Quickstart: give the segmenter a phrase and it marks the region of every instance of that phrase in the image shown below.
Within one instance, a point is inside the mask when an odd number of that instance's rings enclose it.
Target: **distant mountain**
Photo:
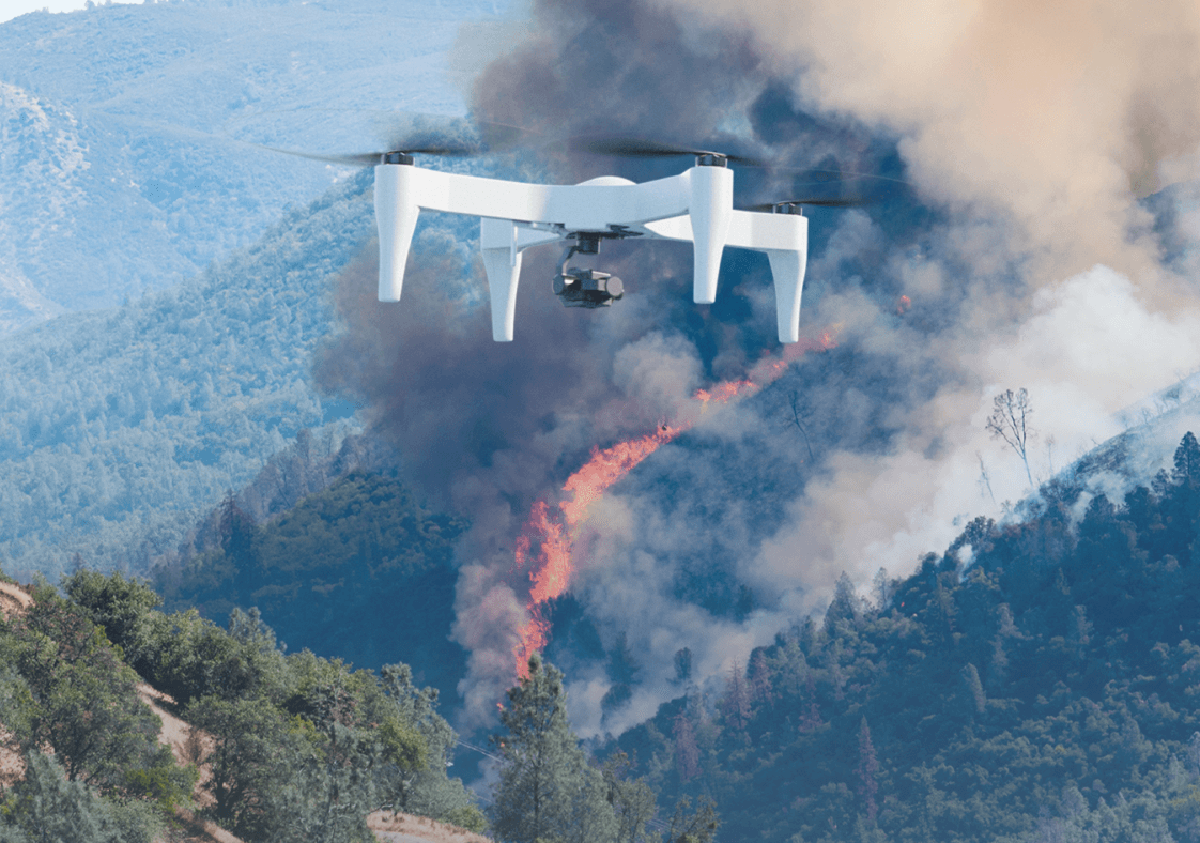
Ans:
[[[28,14],[0,25],[0,332],[68,310],[109,306],[178,283],[234,249],[252,244],[290,206],[307,203],[347,173],[345,169],[262,150],[253,143],[314,152],[349,152],[378,149],[397,110],[461,115],[464,107],[445,58],[463,22],[503,15],[506,4],[477,0],[446,0],[437,4],[372,0],[333,3],[189,1],[185,2],[99,5],[74,14]]]

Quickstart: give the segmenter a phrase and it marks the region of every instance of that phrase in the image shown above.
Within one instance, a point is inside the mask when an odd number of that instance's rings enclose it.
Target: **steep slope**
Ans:
[[[377,475],[353,471],[324,491],[309,496],[274,519],[258,526],[230,499],[216,511],[216,547],[180,565],[166,565],[155,570],[155,584],[169,611],[193,608],[222,625],[234,609],[258,608],[264,619],[292,649],[307,648],[324,657],[339,658],[363,668],[377,669],[399,658],[412,665],[417,682],[438,688],[450,708],[454,706],[466,659],[462,648],[450,640],[457,572],[451,563],[454,544],[466,526],[462,519],[429,512],[400,482]]]
[[[615,743],[635,755],[663,795],[707,793],[717,798],[724,818],[722,840],[874,840],[1004,841],[1059,839],[1189,839],[1200,818],[1200,758],[1195,754],[1200,626],[1193,605],[1200,572],[1196,557],[1200,508],[1200,444],[1189,433],[1176,450],[1171,470],[1117,502],[1063,482],[1050,483],[1021,519],[1002,525],[979,518],[942,554],[928,554],[917,573],[902,580],[882,580],[872,600],[861,599],[844,577],[823,623],[808,618],[753,653],[747,665],[735,664],[718,694],[706,696],[695,687]]]
[[[18,758],[20,768],[0,798],[0,837],[25,839],[21,832],[71,840],[147,840],[166,831],[166,821],[173,813],[190,840],[237,842],[227,829],[248,840],[370,839],[366,816],[382,799],[437,818],[481,828],[483,819],[460,783],[446,777],[446,760],[456,736],[435,711],[431,693],[413,686],[407,666],[393,663],[379,676],[303,652],[284,657],[255,614],[233,616],[227,633],[191,612],[168,616],[154,610],[157,599],[147,587],[117,575],[107,578],[85,569],[64,583],[67,599],[43,584],[22,595],[20,611],[5,611],[0,621],[0,646],[8,667],[0,675],[0,762]],[[147,680],[172,690],[177,700],[140,680]],[[427,837],[438,839],[426,819]]]

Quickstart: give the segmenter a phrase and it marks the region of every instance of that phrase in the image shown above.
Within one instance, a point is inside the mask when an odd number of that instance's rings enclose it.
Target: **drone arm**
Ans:
[[[734,222],[730,225],[729,244],[765,252],[768,257],[772,273],[776,303],[779,340],[785,343],[797,342],[799,338],[799,321],[803,281],[806,270],[808,219],[800,214],[773,214],[734,212]]]
[[[806,271],[808,219],[800,214],[773,213],[769,214],[735,211],[731,222],[728,241],[730,245],[753,249],[766,253],[771,267],[776,303],[779,341],[787,343],[799,341],[799,321],[803,280]]]

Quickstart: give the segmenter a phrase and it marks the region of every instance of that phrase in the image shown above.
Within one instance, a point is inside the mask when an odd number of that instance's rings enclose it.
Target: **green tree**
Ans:
[[[492,831],[507,843],[535,843],[539,841],[609,843],[616,840],[617,822],[611,805],[607,802],[601,772],[590,766],[569,727],[562,673],[535,654],[528,661],[528,674],[507,692],[508,703],[501,712],[501,721],[508,733],[491,738],[503,759],[493,807]]]
[[[879,766],[867,721],[864,716],[861,721],[859,736],[859,746],[860,762],[855,772],[859,779],[858,791],[864,802],[866,820],[868,824],[873,824],[876,819],[877,809],[876,796],[878,789],[877,779]]]
[[[714,838],[720,823],[715,804],[710,798],[702,796],[698,799],[695,810],[692,810],[690,799],[684,796],[677,804],[667,837],[666,843],[710,843]]]
[[[70,781],[82,780],[109,792],[125,789],[124,771],[133,766],[151,767],[158,764],[159,748],[157,738],[161,723],[136,695],[136,677],[102,633],[80,610],[58,596],[52,587],[37,589],[35,605],[12,625],[13,636],[9,643],[11,658],[24,679],[33,704],[25,707],[28,740],[25,747],[52,746]]]
[[[262,584],[263,576],[261,531],[250,516],[237,503],[232,491],[228,491],[219,509],[217,527],[222,550],[235,566],[235,584],[241,593],[250,593]]]
[[[109,640],[121,647],[128,662],[136,668],[143,648],[146,644],[144,626],[147,614],[161,604],[161,599],[147,583],[133,578],[127,580],[116,570],[108,578],[94,570],[82,568],[62,581],[63,591],[74,604],[84,611],[91,621],[104,629]]]
[[[294,761],[280,800],[281,833],[274,839],[293,841],[322,841],[326,843],[371,843],[374,839],[365,822],[365,817],[376,805],[373,773],[378,747],[367,732],[331,719],[318,728],[306,722],[301,727],[310,747]]]
[[[26,757],[26,776],[15,785],[3,804],[3,818],[0,822],[0,839],[6,842],[53,843],[149,843],[163,828],[162,819],[142,803],[117,804],[106,800],[81,782],[68,780],[54,757],[32,750]]]
[[[404,663],[383,666],[381,684],[384,702],[379,719],[378,738],[383,745],[383,763],[379,772],[381,796],[402,810],[427,816],[480,832],[486,827],[486,819],[477,806],[474,797],[463,785],[461,780],[447,778],[446,771],[458,741],[457,735],[446,720],[437,713],[438,691],[433,688],[418,688],[413,681],[411,668]]]
[[[603,764],[603,777],[608,801],[612,806],[618,822],[617,843],[636,843],[645,839],[645,826],[654,816],[657,811],[657,804],[654,792],[643,778],[629,779],[625,777],[631,764],[629,756],[623,751],[618,751]]]
[[[185,720],[214,736],[215,744],[212,751],[202,760],[211,765],[212,777],[206,786],[215,803],[209,811],[215,821],[242,837],[255,840],[278,838],[283,820],[284,790],[293,774],[309,756],[310,750],[303,740],[299,726],[289,722],[284,713],[265,699],[224,700],[212,695],[201,698],[186,708]]]

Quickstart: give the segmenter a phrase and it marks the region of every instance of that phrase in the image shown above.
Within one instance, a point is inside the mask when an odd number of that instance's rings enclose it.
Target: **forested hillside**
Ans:
[[[436,5],[368,0],[335,4],[292,2],[187,2],[98,4],[73,14],[31,13],[0,25],[0,266],[0,331],[65,310],[107,307],[180,282],[261,237],[292,206],[303,206],[345,175],[345,169],[273,153],[252,144],[331,153],[370,150],[386,130],[387,115],[400,109],[461,115],[464,107],[445,60],[462,22],[497,15],[505,3],[450,0]]]
[[[138,582],[82,570],[64,582],[65,599],[48,584],[33,588],[33,606],[0,622],[0,648],[6,668],[0,676],[0,722],[4,723],[3,749],[23,756],[26,775],[0,795],[0,839],[18,841],[53,839],[93,843],[148,843],[166,824],[175,806],[192,807],[248,841],[372,841],[364,819],[381,804],[481,829],[484,820],[459,781],[446,778],[446,762],[457,737],[436,711],[436,693],[416,687],[406,664],[391,664],[377,674],[302,652],[284,656],[257,613],[234,612],[225,631],[191,611],[168,615],[156,610],[157,596]],[[135,691],[139,679],[174,697],[176,713],[212,737],[193,746],[193,762],[181,767],[158,741],[159,722]],[[209,770],[195,793],[199,765]]]
[[[1200,838],[1200,721],[1195,714],[1200,672],[1200,619],[1195,600],[1200,581],[1200,446],[1189,432],[1175,453],[1173,468],[1115,501],[1066,480],[1052,482],[1013,524],[978,519],[942,554],[928,554],[918,571],[903,581],[880,576],[873,599],[860,598],[844,577],[826,617],[787,630],[728,675],[724,695],[706,698],[697,688],[661,709],[655,719],[619,737],[613,745],[634,754],[664,804],[679,794],[709,794],[723,813],[722,841],[912,840],[965,841],[1019,840],[1182,841]],[[680,653],[681,681],[686,682],[686,653]]]
[[[282,515],[259,525],[230,497],[215,511],[213,547],[181,564],[155,569],[155,583],[169,610],[198,609],[204,616],[224,625],[233,610],[255,607],[284,642],[364,667],[378,668],[399,658],[412,665],[418,682],[439,688],[447,700],[457,699],[456,686],[464,671],[465,652],[448,638],[453,620],[457,572],[451,563],[454,544],[466,525],[460,518],[428,512],[401,482],[374,474],[352,472],[324,491],[310,496]]]
[[[0,552],[11,572],[26,578],[36,569],[55,579],[76,553],[94,567],[122,565],[144,573],[157,555],[176,551],[185,533],[232,488],[244,486],[300,429],[325,427],[316,438],[336,451],[354,407],[322,401],[312,387],[308,361],[315,347],[331,329],[334,313],[329,279],[364,246],[373,225],[368,172],[338,186],[308,208],[291,213],[256,245],[171,290],[150,294],[115,310],[67,315],[7,338],[0,349]]]

